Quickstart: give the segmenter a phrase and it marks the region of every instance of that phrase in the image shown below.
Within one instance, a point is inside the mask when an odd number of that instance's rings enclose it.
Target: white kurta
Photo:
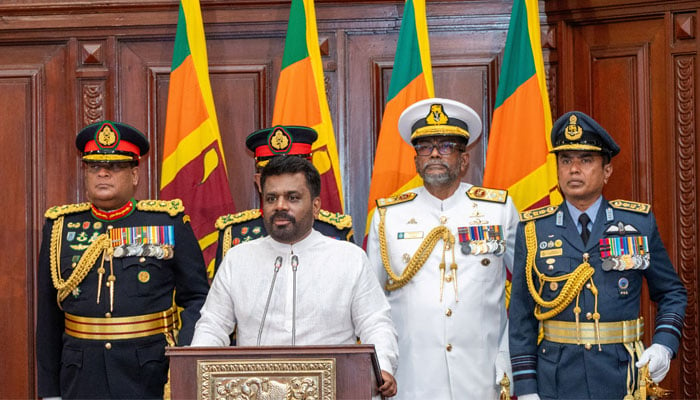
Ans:
[[[195,328],[192,346],[226,346],[230,344],[229,336],[237,325],[237,346],[255,346],[274,272],[275,259],[280,255],[283,259],[282,266],[277,275],[261,337],[261,345],[292,345],[293,286],[292,253],[298,257],[298,267],[296,275],[296,345],[321,345],[354,344],[358,336],[363,343],[375,345],[380,367],[393,375],[396,369],[398,355],[396,331],[390,317],[389,305],[362,249],[351,243],[330,238],[312,229],[311,235],[293,245],[279,243],[269,236],[239,244],[228,251],[217,272]]]
[[[397,399],[472,399],[481,400],[498,398],[499,389],[496,385],[496,359],[500,350],[504,364],[509,366],[507,328],[504,287],[506,278],[506,267],[512,266],[518,215],[509,197],[505,203],[472,200],[465,194],[472,185],[462,183],[453,195],[443,201],[433,196],[423,187],[413,190],[418,196],[411,201],[386,207],[386,238],[391,267],[396,274],[400,275],[428,232],[441,224],[441,219],[455,237],[455,257],[457,265],[458,292],[456,294],[451,279],[445,279],[442,302],[440,299],[440,275],[439,266],[443,253],[442,240],[437,244],[424,265],[408,284],[401,288],[387,293],[391,307],[392,317],[399,335],[399,349],[401,357],[396,376],[398,387]],[[457,227],[467,227],[475,225],[500,225],[506,242],[506,252],[500,255],[488,254],[466,255],[461,252]],[[368,256],[383,286],[388,276],[381,260],[378,237],[379,213],[375,211],[368,241]],[[445,252],[446,276],[451,276],[452,252]]]

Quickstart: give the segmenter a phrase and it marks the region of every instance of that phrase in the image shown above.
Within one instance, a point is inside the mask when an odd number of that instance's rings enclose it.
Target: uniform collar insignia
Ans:
[[[564,225],[563,221],[564,217],[564,214],[562,210],[559,210],[556,214],[556,225],[561,227],[562,226]]]

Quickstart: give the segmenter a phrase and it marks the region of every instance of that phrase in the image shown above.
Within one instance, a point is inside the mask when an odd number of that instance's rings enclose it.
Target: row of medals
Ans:
[[[158,259],[171,259],[174,255],[174,248],[170,245],[140,244],[131,244],[114,247],[113,255],[115,258],[130,257],[135,256],[152,257]]]

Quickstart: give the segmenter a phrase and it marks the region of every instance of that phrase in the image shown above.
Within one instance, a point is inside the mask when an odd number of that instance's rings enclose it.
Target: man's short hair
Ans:
[[[320,197],[321,183],[320,174],[310,161],[300,157],[294,156],[277,156],[272,158],[268,164],[263,168],[260,180],[261,190],[264,190],[266,179],[271,176],[277,176],[285,174],[290,174],[303,173],[306,179],[306,183],[312,198]]]

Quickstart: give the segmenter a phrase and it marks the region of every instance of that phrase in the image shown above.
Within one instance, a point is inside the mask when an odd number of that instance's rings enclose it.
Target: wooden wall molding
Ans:
[[[678,161],[677,168],[677,194],[679,207],[677,239],[679,256],[678,269],[679,274],[688,291],[688,303],[683,331],[682,354],[682,378],[685,398],[693,399],[698,398],[698,381],[697,372],[700,368],[700,342],[697,287],[698,279],[698,221],[696,176],[697,164],[695,152],[697,144],[696,133],[696,104],[695,100],[696,86],[696,55],[679,55],[674,57],[675,103],[675,126],[677,142],[676,152]]]

